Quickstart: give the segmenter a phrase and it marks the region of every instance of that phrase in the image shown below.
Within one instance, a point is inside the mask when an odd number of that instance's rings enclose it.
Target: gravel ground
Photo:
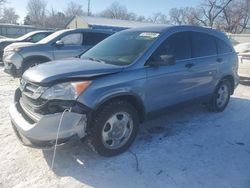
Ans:
[[[71,140],[68,144],[58,147],[54,169],[50,169],[53,150],[41,150],[25,147],[19,143],[11,127],[8,115],[8,108],[13,99],[13,94],[15,89],[18,85],[18,80],[13,79],[3,73],[1,66],[0,69],[0,99],[1,103],[0,110],[0,186],[5,188],[12,187],[85,187],[107,188],[130,187],[149,187],[160,188],[165,187],[184,188],[182,187],[198,188],[202,187],[207,188],[213,187],[220,188],[250,188],[250,90],[250,86],[246,86],[240,85],[237,90],[225,112],[221,113],[210,113],[200,106],[191,106],[167,114],[161,117],[143,124],[141,131],[137,139],[129,151],[121,155],[110,158],[101,157],[90,150],[87,146],[76,139]]]

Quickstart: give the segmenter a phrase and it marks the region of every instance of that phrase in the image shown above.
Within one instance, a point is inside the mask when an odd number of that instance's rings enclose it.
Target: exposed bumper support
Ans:
[[[5,70],[4,71],[9,74],[10,74],[15,77],[18,77],[22,75],[22,64],[23,58],[19,53],[15,52],[7,53],[8,52],[4,53],[3,57],[3,61],[5,66]]]
[[[4,72],[13,76],[14,77],[20,77],[22,74],[22,70],[20,69],[16,69],[16,67],[12,64],[10,64],[6,65],[5,63]]]
[[[44,147],[53,145],[55,141],[57,134],[59,124],[61,117],[62,121],[61,125],[58,139],[59,141],[66,140],[70,138],[75,135],[77,135],[82,139],[86,134],[86,128],[87,120],[86,115],[70,112],[65,112],[62,118],[62,113],[47,115],[42,116],[38,122],[34,123],[30,123],[20,111],[17,106],[17,103],[10,106],[9,112],[13,127],[17,135],[24,144],[35,147]]]

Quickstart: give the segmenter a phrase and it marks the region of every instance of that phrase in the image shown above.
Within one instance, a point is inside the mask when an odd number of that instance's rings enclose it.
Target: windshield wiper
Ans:
[[[95,58],[91,57],[85,57],[87,56],[83,57],[86,59],[90,59],[89,60],[98,62],[102,63],[106,63],[106,62],[100,59]]]

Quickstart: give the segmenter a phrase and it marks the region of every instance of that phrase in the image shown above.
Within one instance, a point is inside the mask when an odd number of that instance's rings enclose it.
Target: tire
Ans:
[[[90,142],[94,149],[97,153],[103,156],[109,157],[117,155],[122,153],[128,149],[133,142],[136,137],[138,131],[139,125],[139,121],[138,114],[135,108],[130,104],[124,101],[114,101],[104,105],[96,114],[92,122],[92,129],[90,137]]]
[[[227,80],[222,80],[218,85],[215,91],[211,100],[209,101],[208,106],[208,110],[212,112],[223,112],[227,106],[229,102],[231,93],[231,85],[229,81]]]

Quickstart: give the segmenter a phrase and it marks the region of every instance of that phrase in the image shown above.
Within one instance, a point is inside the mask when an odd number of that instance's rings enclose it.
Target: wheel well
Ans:
[[[47,57],[43,56],[30,56],[32,57],[28,57],[23,60],[22,66],[22,70],[23,72],[29,68],[32,63],[37,63],[35,62],[40,63],[44,63],[49,61],[51,60]]]
[[[51,61],[48,57],[42,56],[33,56],[25,58],[23,62],[24,62],[24,64],[25,66],[25,63],[36,62],[36,61],[40,62],[44,62]]]
[[[140,100],[136,97],[132,95],[126,95],[122,96],[117,96],[110,99],[109,99],[103,103],[99,106],[98,107],[95,111],[97,111],[103,107],[105,105],[110,102],[115,101],[124,101],[131,104],[131,106],[132,104],[137,111],[139,116],[140,123],[141,122],[143,122],[145,118],[145,111],[144,106]]]
[[[234,92],[235,85],[234,84],[234,80],[233,76],[229,75],[225,76],[220,80],[228,80],[230,82],[231,88],[231,94],[235,93]]]

